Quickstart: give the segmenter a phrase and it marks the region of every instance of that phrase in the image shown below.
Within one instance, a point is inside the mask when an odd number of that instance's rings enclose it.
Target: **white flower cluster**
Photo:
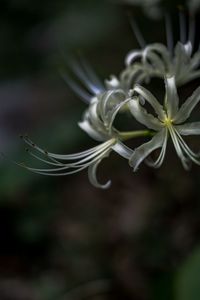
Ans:
[[[130,51],[125,60],[125,66],[119,77],[113,76],[102,84],[90,66],[84,62],[79,65],[71,63],[71,68],[78,78],[85,86],[85,90],[73,80],[67,76],[65,78],[70,87],[86,102],[88,106],[79,125],[91,138],[99,142],[99,145],[79,153],[68,155],[55,154],[45,151],[32,142],[27,136],[23,137],[25,142],[39,153],[29,151],[33,156],[50,167],[38,169],[25,166],[29,170],[41,174],[53,176],[61,176],[75,173],[87,168],[91,183],[96,187],[105,188],[110,187],[110,181],[102,185],[97,181],[96,173],[99,163],[113,151],[117,153],[128,161],[135,172],[144,160],[150,166],[156,168],[160,167],[165,157],[168,139],[171,138],[177,154],[181,161],[184,168],[188,170],[192,162],[200,166],[200,153],[194,153],[182,137],[189,135],[200,135],[200,122],[188,122],[189,117],[200,100],[200,87],[196,89],[184,103],[180,106],[177,89],[196,78],[200,77],[200,50],[194,52],[194,20],[191,19],[187,35],[183,17],[180,15],[180,40],[174,47],[170,19],[166,18],[167,46],[158,43],[143,45],[141,49]],[[120,131],[116,126],[115,118],[121,113],[130,114],[134,120],[147,128],[144,130]],[[165,87],[165,94],[164,99],[157,99],[144,85],[148,85],[152,78],[158,78],[164,81]],[[125,144],[127,140],[137,137],[146,137],[149,141],[132,150]],[[155,161],[149,157],[151,153],[160,148],[160,153]],[[143,40],[137,28],[136,35],[139,42]],[[148,113],[149,106],[153,109]]]

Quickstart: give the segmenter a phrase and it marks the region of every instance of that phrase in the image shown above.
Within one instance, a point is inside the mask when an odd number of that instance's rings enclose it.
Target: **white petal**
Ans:
[[[98,111],[98,112],[103,120],[104,124],[108,125],[108,116],[111,111],[118,105],[123,102],[126,98],[125,92],[121,89],[116,89],[118,90],[113,90],[106,92],[100,96],[99,100]]]
[[[85,120],[83,121],[78,123],[79,127],[84,131],[92,138],[97,141],[103,141],[105,140],[105,136],[104,136],[95,130],[94,129],[88,121],[89,120]]]
[[[186,123],[182,125],[180,125],[174,126],[181,135],[200,135],[200,122],[195,122],[191,123]]]
[[[176,116],[174,118],[174,123],[177,124],[185,122],[189,117],[191,113],[200,100],[200,87],[194,91],[194,92],[185,102],[181,107],[178,112]]]
[[[191,56],[192,52],[192,47],[191,42],[186,43],[188,44],[183,44],[179,42],[178,42],[175,49],[175,57],[176,63],[182,65],[180,64],[184,64],[188,62]]]
[[[131,149],[127,146],[121,142],[120,141],[116,143],[112,148],[114,151],[118,153],[118,154],[126,159],[130,159],[131,155],[133,154],[133,150]]]
[[[97,174],[96,174],[98,166],[102,160],[103,158],[108,156],[110,152],[109,151],[106,155],[93,164],[89,166],[88,171],[88,177],[90,181],[92,184],[93,185],[98,188],[104,189],[108,189],[110,187],[111,183],[111,181],[109,181],[105,184],[100,184],[97,179]]]
[[[146,51],[148,52],[146,53],[151,52],[152,52],[152,51],[160,56],[163,62],[167,68],[170,68],[171,63],[170,60],[170,54],[167,48],[163,45],[158,43],[154,43],[154,44],[147,46]]]
[[[165,117],[165,113],[164,113],[162,105],[159,103],[152,93],[147,90],[147,89],[143,87],[138,84],[136,84],[133,90],[133,91],[138,93],[141,96],[152,106],[159,117],[161,119],[163,119]]]
[[[136,63],[132,65],[127,67],[121,74],[120,77],[121,84],[125,89],[126,90],[132,89],[135,83],[140,83],[142,79],[141,77],[145,78],[142,80],[149,78],[150,74],[154,74],[154,69],[150,66],[151,67],[141,64]]]
[[[198,68],[200,64],[200,51],[197,51],[194,55],[192,59],[191,60],[191,68],[194,69]]]
[[[126,67],[127,66],[128,66],[132,64],[135,60],[141,57],[142,57],[143,53],[143,51],[139,50],[134,50],[136,51],[132,51],[129,53],[128,54],[125,60]]]
[[[160,121],[152,115],[147,113],[147,111],[143,108],[140,105],[138,97],[135,97],[128,103],[130,111],[137,121],[149,128],[155,130],[155,131],[159,131],[162,127],[162,125]]]
[[[113,75],[111,75],[110,78],[110,80],[105,80],[106,87],[109,89],[114,89],[119,88],[120,84],[120,83],[117,77]]]
[[[164,142],[166,129],[163,129],[158,133],[148,142],[135,149],[129,161],[129,164],[133,167],[134,171],[136,171],[141,163],[155,150],[161,147],[163,147],[162,146]]]
[[[166,73],[166,67],[164,62],[156,53],[150,52],[149,53],[145,51],[144,53],[143,62],[144,63],[148,65],[152,65],[152,67],[158,69],[161,74]]]
[[[130,102],[131,98],[130,98],[126,99],[126,100],[119,104],[110,112],[109,113],[107,117],[107,121],[108,131],[110,135],[112,132],[112,127],[115,119],[119,111],[126,105],[127,105],[128,102]]]
[[[160,150],[160,154],[156,161],[148,160],[146,158],[145,163],[149,166],[155,168],[159,168],[162,164],[164,160],[166,152],[167,145],[168,135],[168,131],[166,127],[165,130],[165,136],[161,151]]]
[[[168,117],[173,118],[176,114],[178,110],[179,101],[179,97],[178,97],[176,85],[175,78],[174,76],[170,77],[166,77],[165,80],[166,96],[165,100],[165,104],[168,115]]]

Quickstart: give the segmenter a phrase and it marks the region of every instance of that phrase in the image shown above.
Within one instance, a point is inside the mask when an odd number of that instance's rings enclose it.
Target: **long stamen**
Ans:
[[[179,158],[180,158],[185,169],[188,170],[189,168],[188,161],[183,153],[178,140],[175,132],[173,127],[170,124],[168,127],[173,143],[177,154]]]
[[[146,44],[146,42],[141,32],[137,23],[134,19],[132,15],[128,14],[129,20],[129,22],[136,38],[141,48],[145,48]]]
[[[67,73],[61,72],[61,75],[63,79],[75,94],[79,96],[86,104],[90,103],[92,98],[92,97],[93,96],[88,93],[80,86],[71,78],[69,77]]]
[[[77,62],[70,60],[68,63],[69,66],[74,73],[79,79],[85,85],[89,91],[95,94],[95,95],[101,92],[102,92],[102,88],[101,88],[94,83],[93,80],[91,80],[81,67],[81,66],[77,64]]]
[[[26,136],[21,137],[23,138],[24,142],[38,151],[47,156],[50,158],[61,160],[74,160],[88,156],[88,155],[93,153],[97,151],[102,147],[102,144],[94,147],[88,150],[85,150],[85,151],[73,154],[65,155],[59,154],[55,154],[47,151],[39,147]],[[105,144],[106,145],[110,143],[110,139],[109,141],[106,141]]]
[[[180,34],[180,39],[181,43],[185,44],[186,42],[186,38],[187,40],[186,35],[187,37],[186,30],[186,19],[183,11],[179,11],[179,18]]]
[[[192,44],[192,48],[194,49],[195,39],[195,34],[196,30],[195,25],[195,17],[194,15],[190,15],[189,22],[189,37],[188,39],[191,43]]]
[[[180,143],[183,150],[189,158],[189,159],[195,163],[195,164],[200,165],[200,159],[199,161],[200,155],[199,153],[199,155],[195,153],[190,149],[181,136],[176,129],[176,133],[178,137]]]
[[[102,152],[98,155],[94,157],[91,161],[84,164],[85,165],[76,166],[78,167],[73,167],[66,165],[66,167],[54,169],[42,169],[32,168],[25,166],[24,167],[29,170],[38,174],[52,176],[63,176],[73,174],[83,170],[84,169],[85,169],[96,162],[102,158],[107,154],[110,149],[111,148],[108,148]],[[64,171],[71,168],[75,168],[75,170],[65,172],[57,173],[55,172]]]
[[[105,88],[101,81],[94,70],[93,69],[91,65],[86,59],[87,58],[83,57],[80,53],[79,56],[80,62],[82,66],[85,71],[85,72],[90,80],[99,87],[102,91],[106,89]]]
[[[172,26],[171,19],[169,15],[170,14],[165,14],[165,18],[166,34],[167,42],[167,46],[171,54],[173,53],[173,49],[174,45],[173,36]]]
[[[82,170],[82,168],[85,168],[92,164],[96,159],[100,159],[102,155],[103,155],[109,151],[116,141],[115,139],[112,139],[100,145],[101,147],[96,151],[91,153],[87,156],[81,159],[80,160],[80,157],[76,158],[79,159],[78,161],[69,163],[67,164],[62,164],[58,162],[56,165],[52,163],[50,164],[56,166],[57,168],[50,169],[49,167],[48,169],[42,168],[42,169],[27,167],[26,168],[34,172],[37,172],[45,174],[53,173],[53,174],[57,172],[66,170],[67,169],[74,169]],[[49,163],[46,161],[39,157],[39,159],[46,163]],[[35,158],[38,158],[36,155],[31,153]],[[71,171],[70,171],[66,173],[71,173]]]

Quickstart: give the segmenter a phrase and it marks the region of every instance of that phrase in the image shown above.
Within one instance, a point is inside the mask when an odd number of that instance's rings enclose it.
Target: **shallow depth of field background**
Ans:
[[[171,145],[169,147],[165,163],[159,170],[154,170],[142,165],[138,173],[134,174],[126,161],[113,154],[101,164],[98,174],[101,181],[112,178],[112,188],[102,192],[89,184],[87,171],[68,177],[51,178],[33,174],[8,162],[1,161],[0,170],[0,300],[77,300],[81,299],[104,300],[200,300],[200,168],[194,165],[189,173],[184,171]],[[156,20],[148,18],[141,7],[115,4],[115,1],[77,0],[40,1],[36,0],[1,0],[0,19],[0,149],[15,160],[41,166],[37,161],[33,161],[26,152],[24,143],[20,139],[18,135],[28,133],[34,141],[52,152],[69,153],[84,150],[96,144],[76,126],[86,106],[68,87],[60,76],[59,69],[67,67],[67,60],[72,56],[76,58],[80,51],[92,64],[102,80],[113,74],[118,75],[123,68],[125,55],[138,45],[128,23],[127,10],[133,13],[145,37],[148,42],[165,42],[163,18]],[[178,33],[177,6],[181,1],[165,1],[162,6],[172,13],[175,35]],[[180,94],[184,97],[188,96],[200,82],[195,82],[181,90]],[[194,147],[198,147],[200,140],[196,137],[188,140]],[[197,111],[198,121],[200,116]]]

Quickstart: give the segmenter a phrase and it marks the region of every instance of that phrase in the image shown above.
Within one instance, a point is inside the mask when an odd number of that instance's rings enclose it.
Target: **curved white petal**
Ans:
[[[128,102],[130,102],[131,98],[129,98],[127,99],[121,103],[119,104],[114,108],[113,109],[108,115],[107,117],[107,121],[108,131],[110,135],[112,132],[112,127],[115,119],[118,113],[123,107],[127,105]]]
[[[125,92],[121,89],[116,89],[118,90],[112,90],[107,92],[103,94],[99,100],[98,111],[105,125],[107,126],[108,120],[108,116],[113,110],[116,106],[123,102],[126,98]]]
[[[105,80],[105,84],[108,89],[116,89],[120,87],[120,82],[116,76],[112,75],[111,74],[110,79]]]
[[[194,122],[192,123],[186,123],[182,125],[178,125],[174,126],[178,132],[182,135],[200,135],[200,122]]]
[[[101,162],[103,158],[107,157],[109,155],[110,151],[103,156],[103,157],[93,164],[88,167],[88,177],[92,185],[98,188],[104,189],[108,189],[110,187],[111,183],[110,179],[106,184],[100,184],[97,179],[97,170],[98,166]]]
[[[162,125],[160,121],[152,115],[147,113],[147,111],[143,108],[142,107],[139,102],[139,98],[138,97],[134,97],[128,104],[130,111],[136,120],[147,127],[156,131],[159,131],[162,127]]]
[[[175,124],[179,124],[185,122],[189,117],[191,113],[200,100],[200,87],[193,92],[193,93],[184,103],[181,107],[176,115],[173,119]]]
[[[141,57],[142,57],[143,53],[143,50],[134,50],[136,51],[132,51],[129,53],[128,54],[125,60],[126,67],[127,66],[128,66],[132,64],[135,60]]]
[[[143,59],[143,63],[147,64],[148,65],[152,65],[152,67],[158,70],[161,74],[166,73],[166,67],[164,61],[160,58],[158,54],[154,53],[149,51],[149,54],[146,50],[144,53]]]
[[[111,148],[121,156],[126,159],[130,159],[131,155],[133,154],[133,150],[129,148],[129,147],[122,143],[122,142],[119,141]]]
[[[84,120],[78,123],[78,124],[80,128],[84,131],[92,138],[97,141],[103,141],[105,140],[105,136],[95,130],[91,125],[88,120]]]
[[[147,53],[150,52],[154,52],[160,56],[162,60],[166,67],[166,68],[170,68],[171,64],[170,58],[170,54],[166,46],[162,44],[158,43],[153,43],[155,44],[152,44],[146,47],[146,51]]]
[[[164,129],[163,129],[159,132],[148,142],[135,149],[135,150],[130,158],[129,163],[132,168],[133,166],[134,171],[136,171],[141,163],[155,150],[161,147],[162,147],[163,144],[165,139],[166,134],[166,130]]]
[[[133,90],[133,91],[138,93],[141,96],[152,106],[159,117],[161,119],[163,119],[165,117],[165,113],[164,113],[162,105],[160,104],[152,93],[145,88],[138,84],[136,84]]]
[[[195,69],[199,67],[200,63],[200,51],[197,51],[192,58],[190,64],[191,65],[191,69]]]
[[[168,135],[168,131],[166,127],[165,130],[165,136],[160,154],[157,159],[156,161],[151,160],[147,160],[146,158],[145,163],[149,166],[155,168],[159,168],[162,164],[164,160],[166,152],[167,145]]]

